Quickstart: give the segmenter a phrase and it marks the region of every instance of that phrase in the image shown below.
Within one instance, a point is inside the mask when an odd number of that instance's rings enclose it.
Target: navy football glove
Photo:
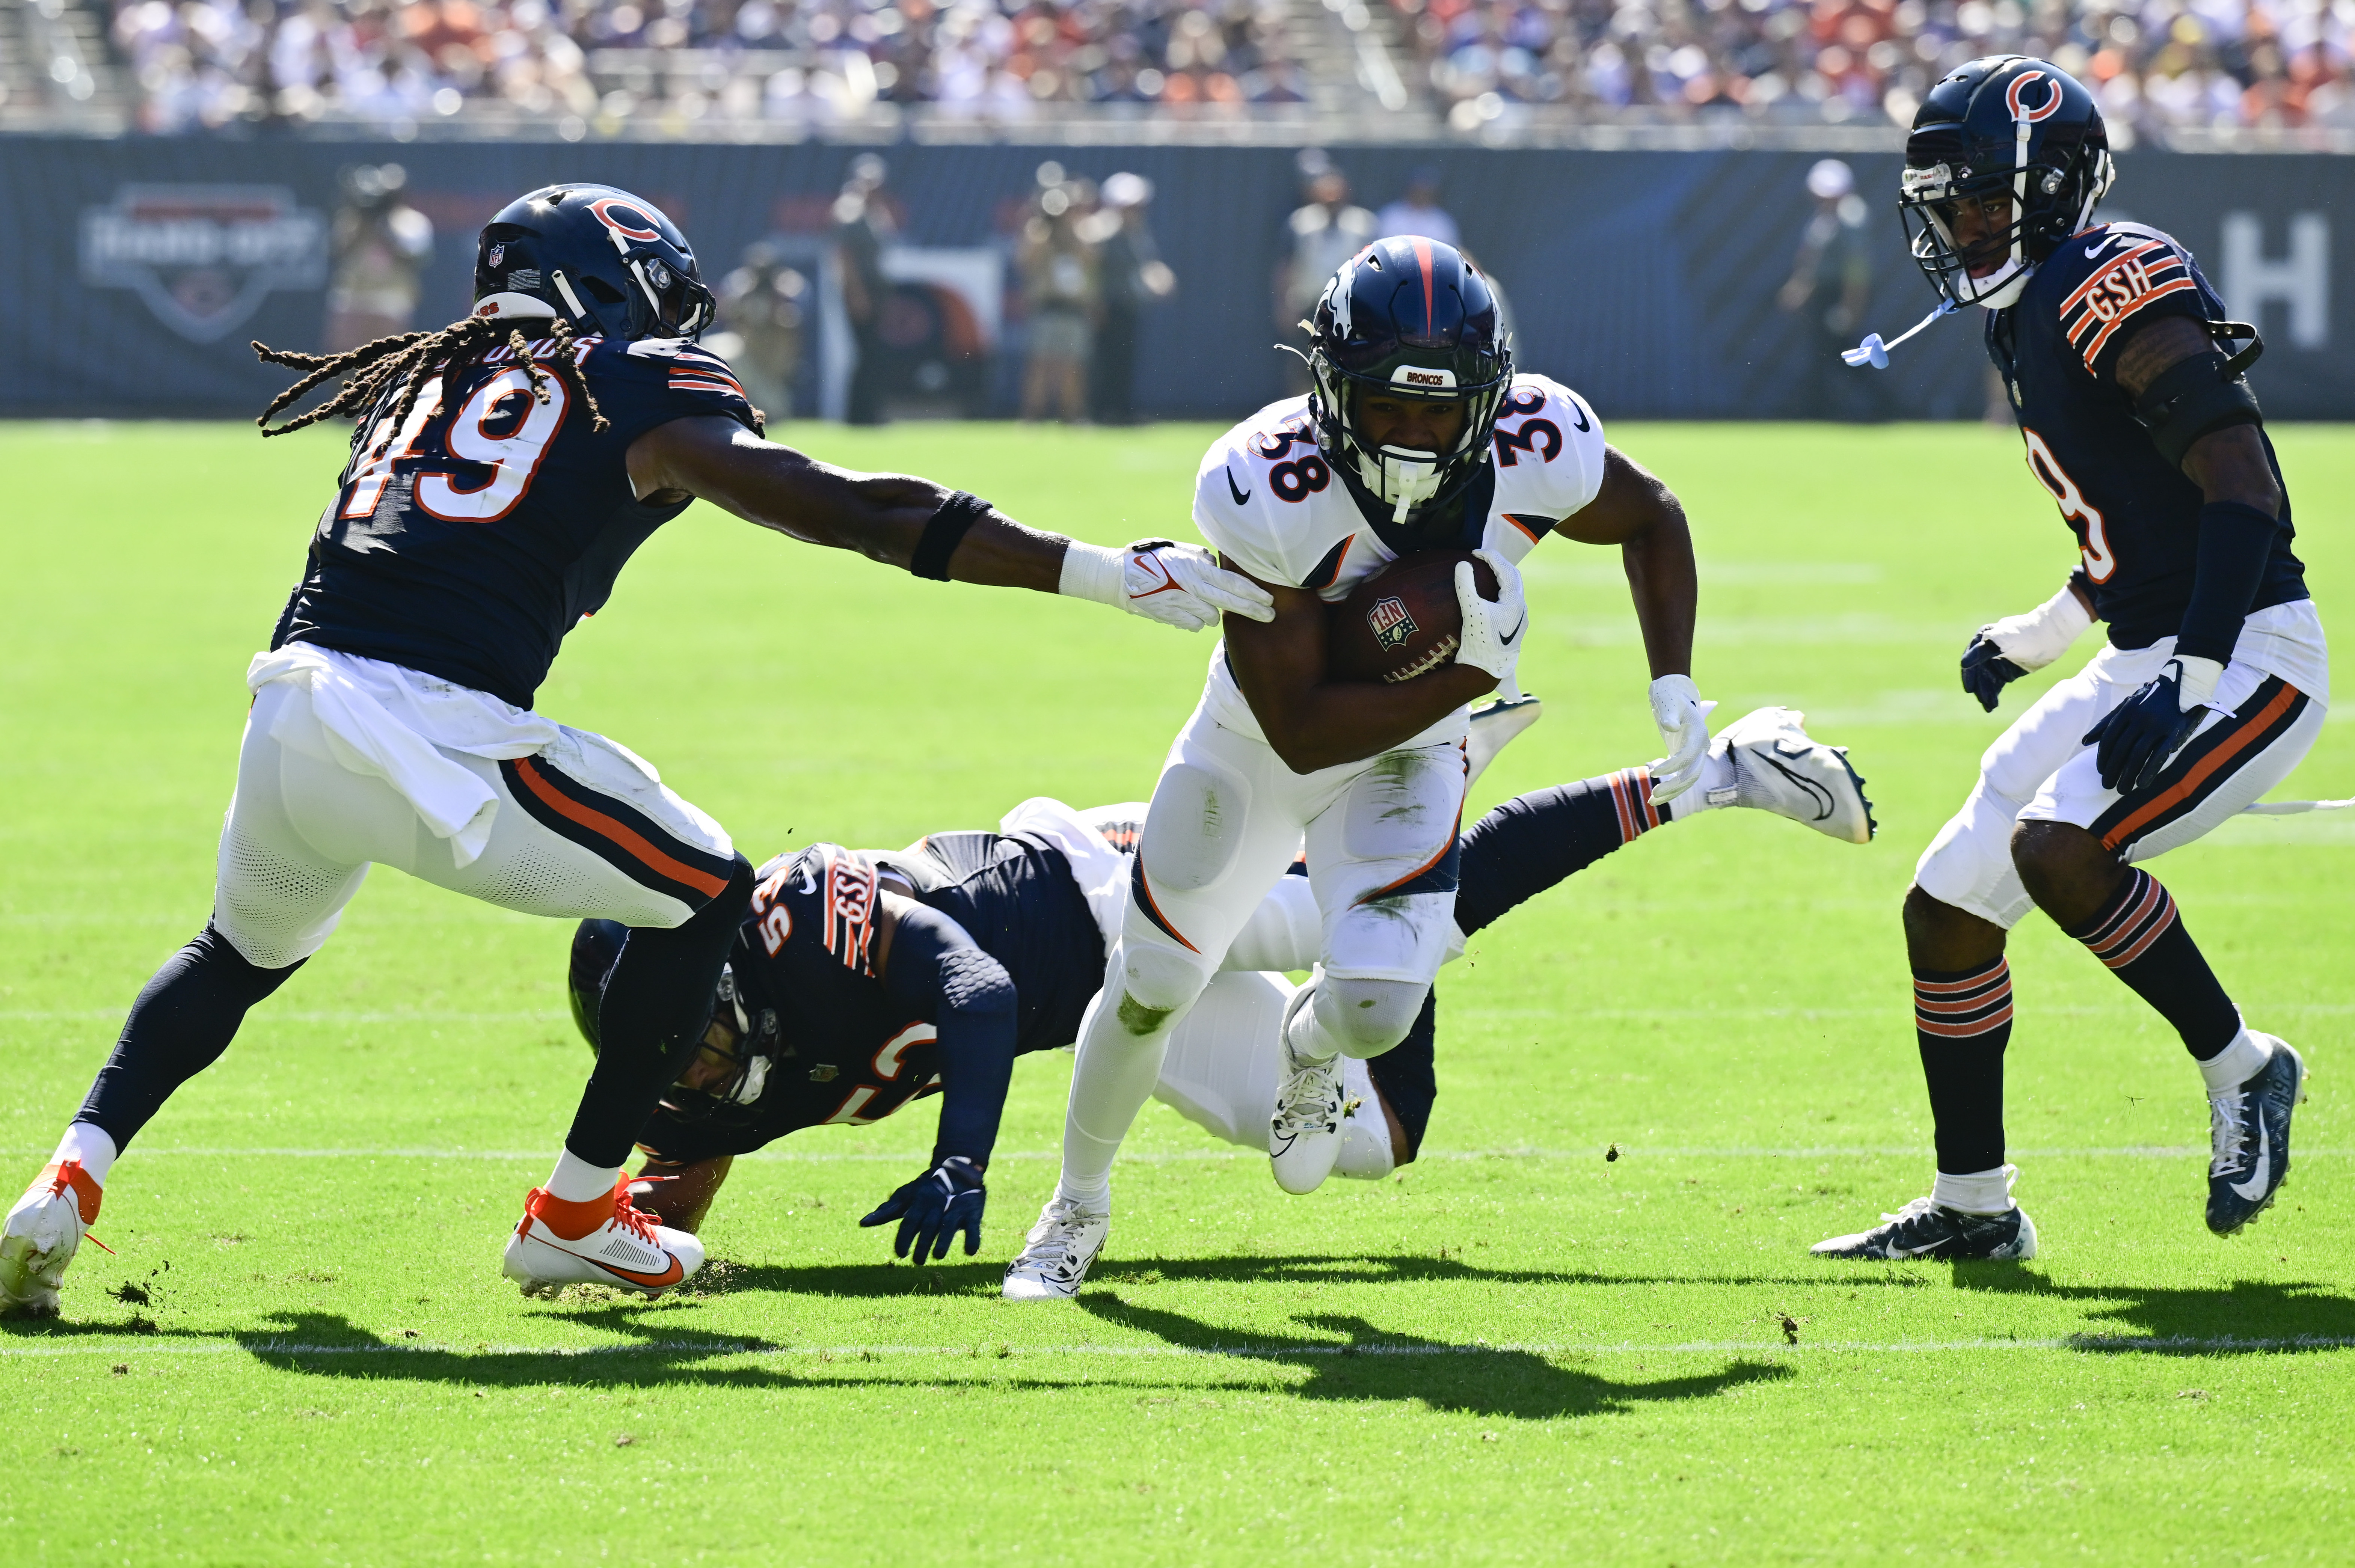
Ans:
[[[1998,707],[2001,688],[2029,672],[2008,657],[1983,629],[1975,635],[1960,662],[1962,687],[1980,702],[1984,710],[1991,712]]]
[[[2083,737],[2083,743],[2099,742],[2095,759],[2103,787],[2129,795],[2154,783],[2173,753],[2188,740],[2205,710],[2200,706],[2183,709],[2183,667],[2179,661],[2170,659],[2158,677],[2142,686]]]
[[[968,1157],[958,1156],[944,1159],[938,1167],[897,1189],[888,1200],[858,1222],[865,1228],[900,1221],[894,1255],[909,1259],[920,1264],[948,1257],[955,1232],[964,1231],[967,1256],[977,1253],[986,1194],[981,1170]]]

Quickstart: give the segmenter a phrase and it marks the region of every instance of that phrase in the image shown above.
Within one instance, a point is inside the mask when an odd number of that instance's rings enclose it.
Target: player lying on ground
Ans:
[[[754,879],[719,825],[666,788],[631,752],[532,712],[532,701],[568,629],[603,604],[632,550],[698,496],[787,537],[858,551],[920,576],[1080,594],[1194,630],[1225,613],[1265,617],[1267,595],[1195,549],[1147,544],[1110,551],[1024,528],[972,496],[916,477],[850,474],[770,443],[724,362],[693,345],[714,309],[683,235],[654,207],[611,187],[546,187],[508,205],[481,231],[472,315],[440,332],[388,337],[333,358],[261,351],[309,372],[264,414],[265,435],[341,412],[360,420],[337,493],[319,519],[305,574],[246,679],[254,693],[218,865],[212,919],[148,984],[54,1158],[8,1215],[0,1246],[0,1305],[54,1312],[59,1278],[98,1210],[112,1162],[179,1085],[221,1055],[246,1014],[323,945],[373,862],[510,909],[551,916],[615,918],[639,932],[605,994],[602,1051],[547,1187],[533,1190],[505,1260],[526,1289],[625,1270],[648,1284],[676,1283],[699,1265],[700,1243],[637,1215],[616,1184],[634,1136],[697,1037]],[[342,388],[319,408],[272,432],[268,417],[337,376]]]
[[[928,1262],[963,1232],[968,1254],[978,1249],[987,1169],[1015,1057],[1076,1040],[1121,924],[1142,805],[1079,811],[1040,797],[1016,807],[995,832],[934,833],[905,851],[860,853],[822,844],[772,863],[738,933],[703,1044],[644,1132],[643,1204],[673,1228],[697,1231],[733,1158],[809,1125],[873,1123],[932,1093],[941,1095],[939,1131],[927,1171],[895,1192],[862,1223],[900,1222],[895,1251]],[[1492,810],[1464,835],[1449,956],[1504,913],[1652,828],[1721,805],[1761,807],[1851,843],[1870,837],[1870,807],[1842,752],[1807,739],[1796,712],[1764,708],[1729,727],[1711,742],[1698,785],[1669,805],[1657,804],[1644,767],[1520,796]],[[1305,876],[1278,877],[1171,1040],[1153,1094],[1228,1143],[1265,1152],[1278,1089],[1281,1025],[1295,988],[1281,972],[1308,967],[1317,954],[1320,917]],[[1416,1158],[1434,1099],[1435,994],[1429,995],[1401,1045],[1369,1061],[1344,1060],[1345,1128],[1336,1170],[1373,1180]],[[611,922],[583,922],[575,937],[570,987],[576,1020],[594,1043],[606,977],[633,936]]]
[[[2218,345],[2254,331],[2223,322],[2224,306],[2181,245],[2155,229],[2091,219],[2113,176],[2101,115],[2083,87],[2049,62],[1996,56],[1964,66],[1935,87],[1914,119],[1902,188],[1923,269],[1951,304],[1985,305],[1987,345],[2010,391],[2032,472],[2053,493],[2083,558],[2068,585],[2040,609],[1983,627],[1963,657],[1963,685],[1992,711],[2001,685],[2058,658],[2096,618],[2109,623],[2108,644],[2081,673],[2047,691],[1984,755],[1978,784],[1922,858],[1903,910],[1921,1054],[1936,1127],[1934,1189],[1874,1230],[1818,1243],[1816,1253],[1855,1257],[2029,1258],[2035,1229],[2011,1198],[2002,1117],[2003,1060],[2013,1017],[2006,933],[2038,906],[2167,1019],[2198,1063],[2211,1105],[2212,1150],[2205,1219],[2216,1234],[2231,1235],[2271,1203],[2288,1168],[2291,1112],[2303,1094],[2304,1063],[2286,1042],[2247,1028],[2160,885],[2136,865],[2197,838],[2281,784],[2316,740],[2328,699],[2328,648],[2296,557],[2285,485],[2243,369],[2255,349],[2229,360]]]
[[[1595,416],[1572,391],[1540,376],[1516,376],[1487,283],[1448,245],[1403,237],[1369,246],[1337,272],[1308,324],[1314,394],[1265,408],[1213,443],[1199,470],[1193,518],[1224,561],[1271,590],[1277,614],[1264,625],[1230,619],[1199,705],[1168,752],[1143,830],[1128,903],[1098,1008],[1079,1040],[1058,1186],[1005,1280],[1009,1299],[1069,1296],[1103,1245],[1110,1218],[1109,1168],[1128,1125],[1157,1082],[1167,1044],[1265,892],[1306,842],[1307,876],[1322,922],[1315,976],[1289,1003],[1270,1151],[1277,1181],[1293,1191],[1315,1187],[1337,1156],[1342,1128],[1341,1058],[1377,1058],[1408,1035],[1447,948],[1455,894],[1467,702],[1501,685],[1509,693],[1528,621],[1515,563],[1550,532],[1621,548],[1652,672],[1651,704],[1669,752],[1656,786],[1663,804],[1692,788],[1708,746],[1706,714],[1689,674],[1696,592],[1691,547],[1683,511],[1667,487],[1605,444]],[[1329,660],[1327,608],[1393,561],[1425,552],[1476,550],[1498,581],[1495,602],[1481,597],[1470,560],[1455,569],[1462,632],[1452,661],[1395,684],[1337,677]]]

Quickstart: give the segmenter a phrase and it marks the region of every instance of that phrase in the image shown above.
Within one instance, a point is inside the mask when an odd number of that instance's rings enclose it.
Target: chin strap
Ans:
[[[1959,307],[1950,299],[1944,299],[1935,309],[1913,326],[1895,338],[1885,342],[1878,333],[1868,334],[1856,348],[1842,351],[1843,362],[1851,367],[1863,367],[1869,363],[1873,368],[1886,368],[1889,362],[1888,351],[1909,339],[1942,317],[1955,313]]]

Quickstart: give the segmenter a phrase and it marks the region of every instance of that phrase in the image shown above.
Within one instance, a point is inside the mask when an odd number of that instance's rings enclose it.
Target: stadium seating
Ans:
[[[0,0],[0,120],[18,123],[35,107],[58,124],[122,120],[163,133],[265,121],[444,124],[464,134],[546,121],[568,133],[709,134],[726,125],[779,133],[899,123],[902,117],[1032,123],[1071,120],[1300,121],[1330,134],[1343,112],[1384,114],[1379,133],[1692,124],[1875,126],[1906,120],[1926,83],[1955,61],[1998,49],[2047,55],[2097,85],[2118,140],[2230,146],[2249,129],[2318,141],[2355,134],[2355,101],[2347,85],[2353,0]]]

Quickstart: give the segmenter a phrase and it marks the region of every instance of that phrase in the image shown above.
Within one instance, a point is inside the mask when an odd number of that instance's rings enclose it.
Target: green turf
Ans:
[[[1977,428],[1643,427],[1614,432],[1687,497],[1705,568],[1698,679],[1726,713],[1790,699],[1869,775],[1883,836],[1860,850],[1753,814],[1719,813],[1648,837],[1492,929],[1444,980],[1440,1099],[1423,1159],[1396,1180],[1295,1198],[1157,1106],[1114,1178],[1120,1216],[1095,1284],[1074,1305],[1016,1309],[995,1300],[996,1275],[1049,1186],[1069,1058],[1027,1061],[1007,1115],[983,1257],[925,1274],[894,1266],[855,1218],[916,1168],[931,1117],[815,1133],[740,1169],[706,1232],[719,1263],[681,1299],[523,1304],[497,1276],[499,1239],[555,1149],[586,1064],[560,997],[566,931],[378,872],[332,942],[122,1163],[59,1324],[0,1328],[0,1400],[16,1461],[0,1511],[11,1556],[41,1563],[1263,1562],[2347,1561],[2355,1475],[2355,1137],[2341,1061],[2355,1006],[2347,912],[2355,830],[2316,819],[2242,824],[2163,862],[2190,923],[2253,1019],[2297,1041],[2318,1070],[2284,1202],[2242,1239],[2220,1243],[2200,1223],[2205,1104],[2172,1034],[2040,918],[2021,929],[2009,1125],[2046,1254],[2027,1267],[1830,1266],[1804,1248],[1923,1191],[1931,1166],[1894,908],[1916,858],[1999,728],[1954,688],[1954,658],[1972,625],[2049,595],[2069,565],[2065,538],[2008,437]],[[1,527],[0,1144],[29,1176],[77,1103],[137,986],[204,918],[251,652],[264,640],[339,453],[325,432],[266,444],[233,427],[0,426],[12,500]],[[899,843],[1049,792],[1080,804],[1145,794],[1210,645],[1069,603],[923,583],[695,511],[662,532],[566,651],[540,706],[626,741],[760,855],[815,838]],[[1103,432],[912,426],[782,432],[837,462],[924,471],[1085,538],[1178,532],[1203,428]],[[1641,656],[1612,557],[1553,542],[1528,569],[1539,628],[1521,671],[1550,713],[1484,781],[1476,804],[1651,756]],[[2327,620],[2355,567],[2355,432],[2277,432]],[[2355,731],[2335,722],[2286,794],[2355,795]]]

